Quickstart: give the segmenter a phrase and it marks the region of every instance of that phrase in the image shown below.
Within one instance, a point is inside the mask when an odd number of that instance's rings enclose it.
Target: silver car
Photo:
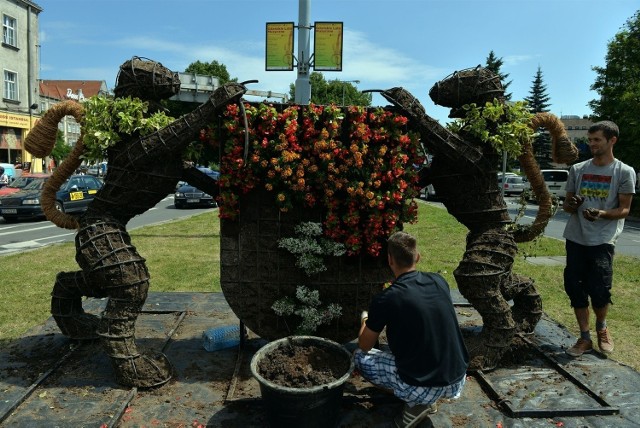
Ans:
[[[504,181],[500,180],[500,182],[504,190],[504,195],[518,195],[528,188],[528,183],[523,177],[519,176],[506,176]]]

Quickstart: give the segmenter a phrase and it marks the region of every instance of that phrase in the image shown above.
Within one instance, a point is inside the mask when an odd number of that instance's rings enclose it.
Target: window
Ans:
[[[6,70],[4,70],[4,91],[3,98],[10,100],[19,101],[18,96],[18,84],[17,73]]]
[[[16,35],[16,20],[8,15],[3,15],[3,43],[9,45],[16,47],[17,46]]]

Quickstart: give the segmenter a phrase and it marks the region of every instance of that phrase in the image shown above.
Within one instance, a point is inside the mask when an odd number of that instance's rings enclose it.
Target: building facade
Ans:
[[[40,80],[39,85],[40,105],[39,107],[40,111],[44,112],[57,103],[69,100],[73,100],[82,103],[88,98],[98,95],[105,96],[109,94],[106,81],[68,80]],[[76,143],[80,135],[80,126],[73,116],[65,116],[57,126],[62,131],[64,140],[67,144],[73,147]]]
[[[590,157],[590,151],[587,143],[586,142],[589,127],[594,123],[586,116],[581,117],[576,115],[563,115],[561,118],[568,136],[578,149],[580,153],[580,160]]]
[[[39,38],[39,15],[43,9],[32,1],[24,0],[0,0],[0,13],[2,21],[2,43],[0,47],[0,68],[2,72],[2,95],[0,99],[0,162],[16,164],[21,163],[28,165],[31,161],[31,157],[23,148],[24,139],[38,117],[37,112],[39,108],[39,90],[37,82],[39,66],[38,56]]]

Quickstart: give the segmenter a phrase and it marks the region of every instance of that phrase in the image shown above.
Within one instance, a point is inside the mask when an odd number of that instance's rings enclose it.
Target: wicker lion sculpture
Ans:
[[[77,219],[55,209],[55,192],[68,176],[80,166],[83,151],[82,136],[69,156],[46,183],[41,202],[47,218],[60,227],[76,230],[76,261],[82,270],[58,273],[52,293],[51,312],[62,333],[73,339],[100,339],[112,362],[118,383],[126,386],[151,387],[164,384],[172,377],[172,366],[164,354],[141,353],[135,344],[135,323],[146,299],[149,287],[149,276],[145,261],[132,244],[126,226],[130,219],[151,209],[168,194],[173,192],[178,181],[184,180],[213,195],[218,184],[195,168],[186,167],[183,163],[183,154],[188,145],[226,104],[239,101],[246,90],[243,84],[229,83],[217,89],[208,100],[192,112],[181,117],[159,131],[143,137],[136,135],[121,135],[121,141],[108,150],[108,172],[100,189],[86,211]],[[115,90],[115,97],[137,97],[149,103],[151,109],[178,92],[180,85],[178,75],[155,61],[134,57],[120,67]],[[55,142],[58,122],[66,115],[72,115],[82,124],[83,110],[80,104],[70,101],[59,104],[48,110],[25,140],[25,147],[34,155],[41,158],[50,154]],[[82,306],[82,296],[109,298],[101,317],[85,313]]]
[[[512,267],[517,251],[517,243],[531,240],[543,232],[552,214],[552,199],[545,185],[538,165],[534,158],[530,142],[524,142],[519,160],[528,178],[539,205],[538,213],[531,227],[513,231],[508,226],[512,223],[497,180],[497,170],[501,158],[492,146],[464,132],[453,133],[426,114],[425,109],[414,96],[401,87],[382,91],[384,97],[410,118],[410,123],[421,136],[422,141],[434,157],[431,166],[421,171],[421,186],[432,184],[450,214],[468,229],[465,254],[453,273],[460,292],[482,316],[483,324],[479,346],[469,350],[472,357],[470,368],[488,370],[495,368],[510,345],[516,333],[531,333],[542,316],[542,302],[532,279],[512,273]],[[465,104],[474,103],[481,106],[496,99],[504,102],[504,90],[498,75],[485,68],[477,67],[456,72],[436,84],[428,93],[435,103],[452,109],[449,117],[463,117]],[[552,160],[561,163],[573,163],[579,153],[567,136],[563,125],[558,118],[548,113],[537,113],[529,126],[535,130],[544,126],[552,136]]]

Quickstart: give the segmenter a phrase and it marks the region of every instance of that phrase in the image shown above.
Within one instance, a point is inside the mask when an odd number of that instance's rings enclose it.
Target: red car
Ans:
[[[7,185],[0,188],[0,196],[12,194],[17,192],[23,189],[27,185],[32,182],[34,178],[42,177],[46,178],[50,176],[50,174],[40,173],[24,173],[20,176]]]

